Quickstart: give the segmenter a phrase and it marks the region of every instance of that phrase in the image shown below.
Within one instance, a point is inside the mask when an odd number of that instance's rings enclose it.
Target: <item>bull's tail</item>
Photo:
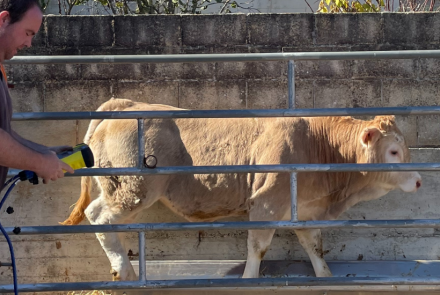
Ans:
[[[84,212],[85,210],[91,202],[90,189],[91,191],[91,183],[92,177],[88,176],[81,178],[81,193],[80,197],[76,203],[75,206],[70,215],[69,218],[59,224],[66,225],[76,225],[83,221],[85,217],[85,213]]]

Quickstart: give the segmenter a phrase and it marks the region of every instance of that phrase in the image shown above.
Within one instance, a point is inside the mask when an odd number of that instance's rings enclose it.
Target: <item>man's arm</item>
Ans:
[[[48,147],[39,144],[25,139],[15,132],[16,131],[11,130],[11,134],[14,139],[26,147],[40,153],[45,154],[50,153],[50,151]]]
[[[44,157],[43,153],[38,152],[28,147],[0,128],[0,165],[13,168],[27,170],[35,171],[40,165],[44,165]]]
[[[23,145],[35,151],[45,154],[50,153],[51,151],[56,153],[57,154],[66,151],[72,150],[72,147],[67,145],[49,147],[33,142],[22,137],[17,133],[15,131],[11,130],[11,134],[13,138]]]
[[[73,169],[65,163],[59,160],[55,153],[49,151],[48,153],[41,153],[34,150],[23,145],[2,129],[0,129],[0,165],[3,166],[17,169],[34,171],[39,177],[43,178],[46,184],[49,180],[55,180],[64,176],[63,170],[73,173]]]

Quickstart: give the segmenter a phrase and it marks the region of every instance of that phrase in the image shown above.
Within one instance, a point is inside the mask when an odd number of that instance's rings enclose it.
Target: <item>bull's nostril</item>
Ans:
[[[421,187],[421,181],[417,181],[416,183],[416,187],[419,188]]]

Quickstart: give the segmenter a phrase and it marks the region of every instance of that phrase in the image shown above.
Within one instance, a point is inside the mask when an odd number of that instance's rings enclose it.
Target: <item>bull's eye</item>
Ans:
[[[396,155],[399,153],[396,151],[391,151],[391,154],[395,156]]]

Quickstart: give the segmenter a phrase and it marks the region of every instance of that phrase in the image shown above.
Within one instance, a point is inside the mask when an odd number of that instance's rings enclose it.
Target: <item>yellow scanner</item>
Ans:
[[[87,167],[89,168],[94,166],[94,156],[89,146],[83,143],[75,146],[73,150],[64,152],[57,155],[60,160],[64,162],[70,166],[75,170]]]

